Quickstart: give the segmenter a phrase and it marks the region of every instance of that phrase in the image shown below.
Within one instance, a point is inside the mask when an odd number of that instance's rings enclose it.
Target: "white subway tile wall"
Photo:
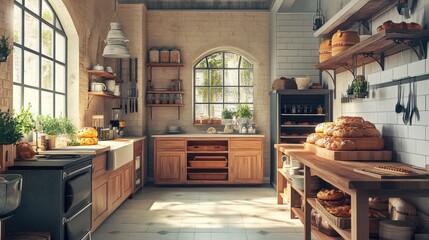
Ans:
[[[318,52],[319,46],[319,39],[314,38],[312,29],[313,25],[313,14],[309,13],[279,13],[277,16],[277,43],[276,60],[277,76],[273,76],[271,80],[272,82],[275,78],[286,77],[299,77],[308,76],[311,78],[311,82],[319,82],[319,71],[314,69],[314,65],[319,62]]]

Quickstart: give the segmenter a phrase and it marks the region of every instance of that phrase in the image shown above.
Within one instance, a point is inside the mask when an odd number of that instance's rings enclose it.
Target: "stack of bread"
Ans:
[[[84,127],[78,131],[77,136],[79,140],[81,145],[94,145],[98,144],[98,131],[91,127]]]
[[[366,121],[361,117],[340,116],[335,122],[326,122],[318,124],[315,129],[315,133],[310,134],[305,141],[330,150],[343,151],[368,150],[380,150],[384,148],[384,142],[379,131],[375,127],[373,123]]]

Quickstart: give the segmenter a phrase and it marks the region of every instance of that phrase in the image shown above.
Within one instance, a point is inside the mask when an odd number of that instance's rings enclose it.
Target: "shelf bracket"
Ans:
[[[385,62],[384,53],[381,53],[379,58],[374,57],[374,52],[365,52],[367,53],[363,53],[361,54],[365,57],[369,57],[373,59],[373,60],[377,62],[382,70],[383,72],[385,67]]]
[[[334,99],[336,99],[336,72],[335,68],[334,71],[333,69],[334,73],[333,75],[326,69],[321,70],[325,72],[328,74],[332,81],[334,86],[334,92],[333,90],[334,95]]]
[[[425,48],[423,45],[423,41],[421,39],[407,40],[409,41],[402,39],[393,39],[393,41],[397,44],[406,44],[409,48],[413,50],[414,54],[415,53],[419,60],[425,59],[427,55]]]
[[[89,93],[88,96],[87,110],[88,109],[89,109],[90,104],[93,100],[95,96],[90,97]]]
[[[349,66],[345,63],[344,64],[340,64],[340,66],[347,70],[354,76],[354,74],[353,67],[349,68],[351,67],[347,67]]]

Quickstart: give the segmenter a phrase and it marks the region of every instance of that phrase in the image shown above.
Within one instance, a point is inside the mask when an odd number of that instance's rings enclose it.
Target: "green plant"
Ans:
[[[242,105],[240,105],[236,113],[237,117],[240,118],[246,118],[251,119],[253,115],[252,111],[248,105],[246,104]]]
[[[0,55],[4,56],[2,57],[7,57],[11,52],[13,48],[14,47],[10,46],[8,40],[9,38],[2,35],[0,39]]]
[[[350,96],[354,95],[358,97],[366,96],[368,91],[368,82],[366,81],[364,76],[360,75],[358,75],[353,79],[352,84],[348,86],[347,93]]]
[[[19,131],[25,134],[27,134],[33,130],[36,126],[36,121],[32,113],[30,112],[31,104],[29,103],[27,107],[27,108],[22,107],[19,113],[15,113],[15,119],[16,119],[18,123],[18,127],[17,125]]]
[[[62,130],[62,133],[69,134],[67,135],[72,136],[76,135],[77,129],[71,121],[71,120],[64,116],[62,116],[59,118]]]
[[[5,145],[14,144],[17,142],[21,141],[23,134],[19,131],[18,126],[18,122],[14,117],[12,113],[8,111],[3,113],[0,109],[0,145]]]
[[[222,114],[222,119],[233,119],[233,117],[235,113],[236,112],[231,111],[227,109],[223,109]]]
[[[49,115],[43,116],[45,115],[40,115],[36,117],[36,120],[40,123],[41,127],[41,131],[48,135],[58,135],[63,133],[63,129],[62,129],[60,120],[58,118],[54,118]]]

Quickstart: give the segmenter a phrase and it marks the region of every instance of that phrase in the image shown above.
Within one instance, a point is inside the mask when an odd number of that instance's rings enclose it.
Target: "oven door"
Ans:
[[[64,171],[63,175],[65,183],[65,194],[64,213],[66,214],[75,211],[75,209],[81,208],[85,205],[91,202],[91,170],[92,166],[91,163],[86,163],[88,164],[80,165],[79,167]]]
[[[80,240],[91,239],[91,231],[90,233],[91,225],[91,207],[92,203],[90,203],[81,209],[70,217],[68,218],[63,218],[65,240]]]

